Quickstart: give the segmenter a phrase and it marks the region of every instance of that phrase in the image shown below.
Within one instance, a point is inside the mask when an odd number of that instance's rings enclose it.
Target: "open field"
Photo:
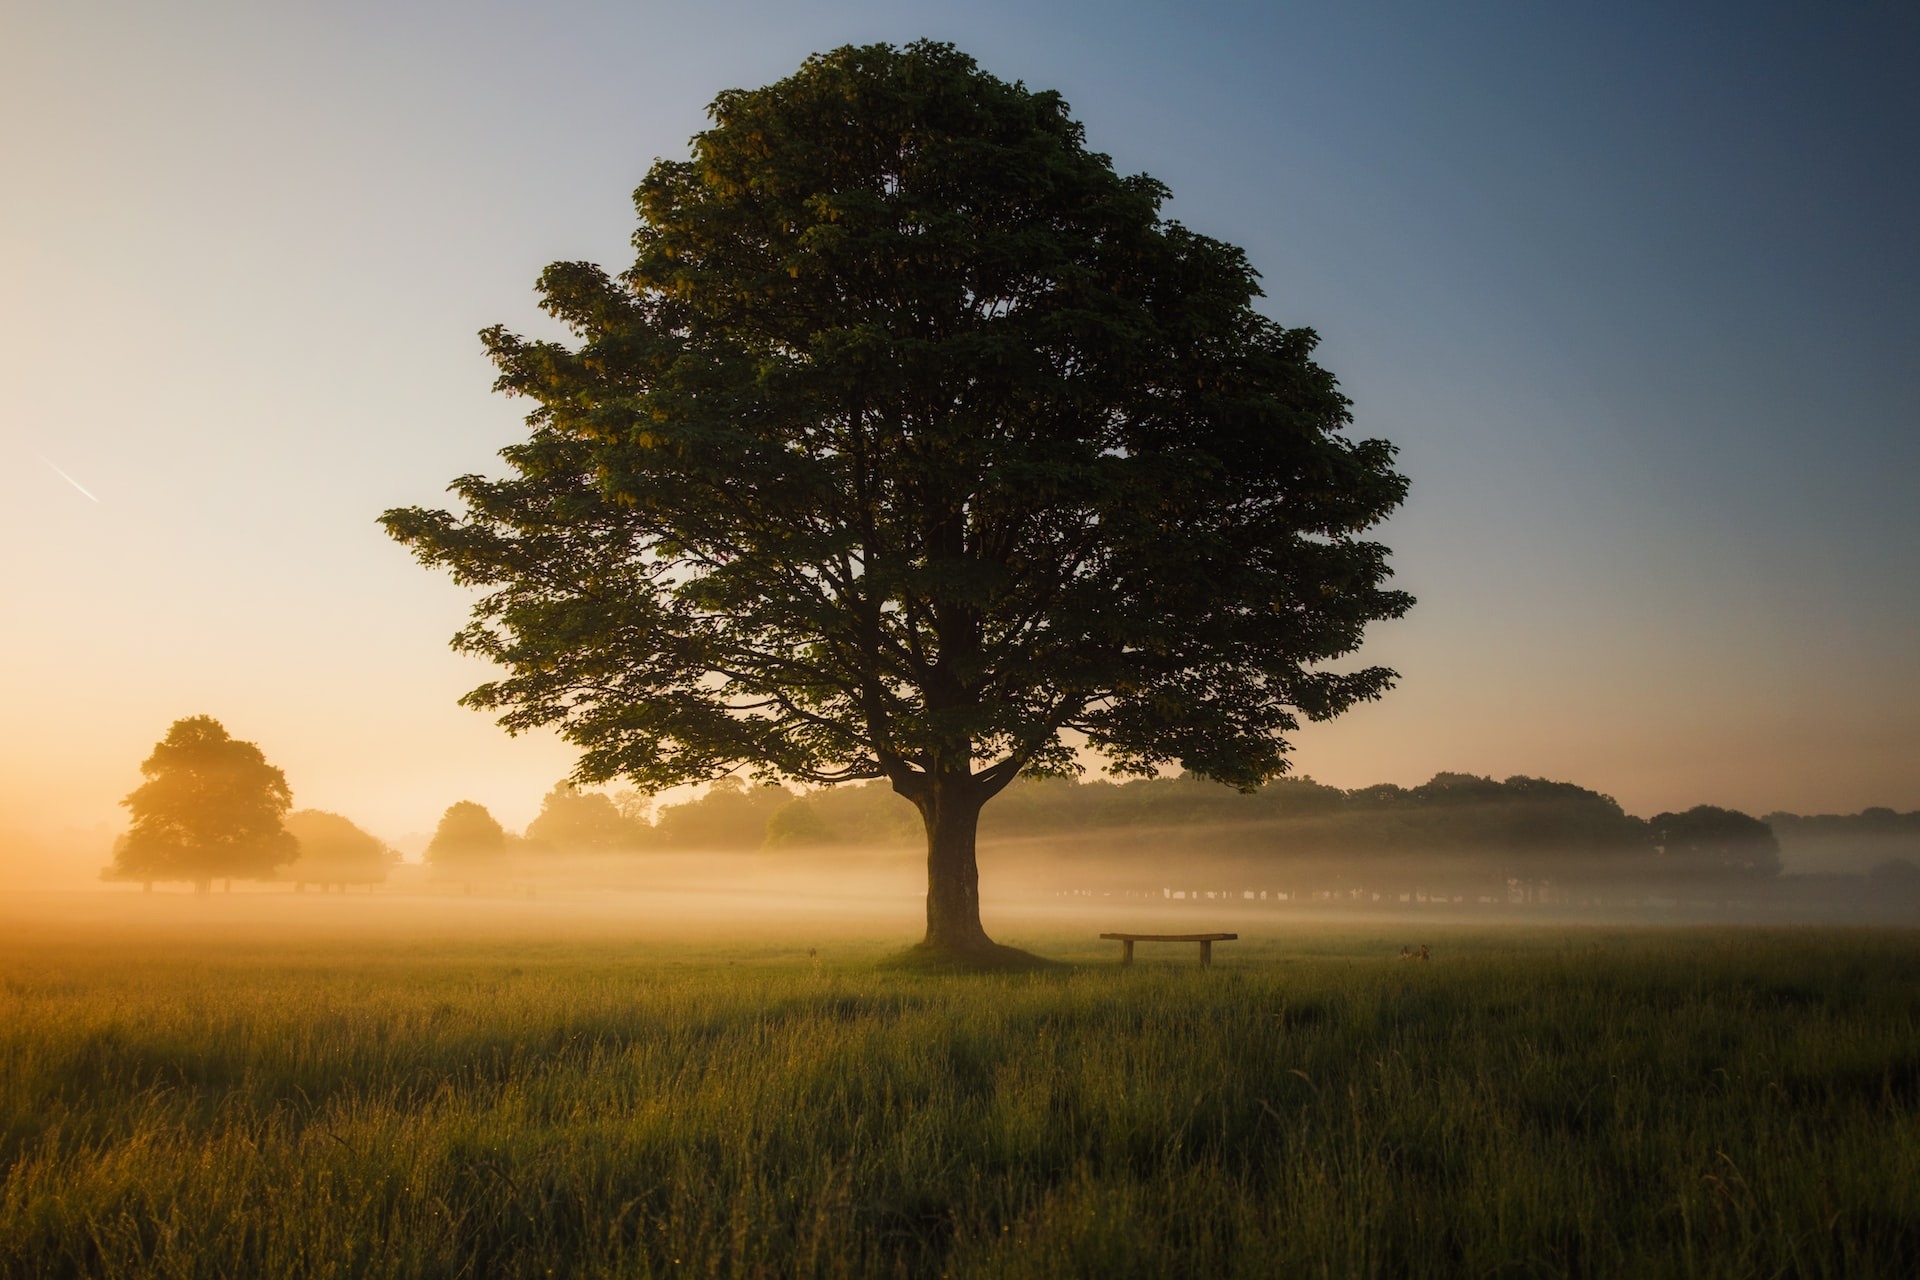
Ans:
[[[1145,947],[1129,972],[1087,926],[1021,920],[1004,937],[1070,964],[1040,975],[953,979],[888,972],[875,962],[908,939],[867,919],[831,935],[804,921],[730,940],[690,923],[624,921],[616,903],[565,921],[557,910],[284,896],[270,903],[233,898],[0,899],[0,1274],[28,1276],[1045,1275],[1503,1275],[1911,1276],[1920,1251],[1920,934],[1913,931],[1521,929],[1287,925],[1222,946],[1204,973],[1186,947]],[[1434,944],[1433,964],[1394,961],[1406,942]]]

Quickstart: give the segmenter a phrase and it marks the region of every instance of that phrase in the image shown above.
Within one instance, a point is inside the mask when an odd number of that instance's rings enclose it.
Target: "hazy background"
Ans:
[[[176,717],[210,713],[286,770],[298,805],[340,811],[393,841],[430,829],[450,801],[474,798],[518,830],[572,759],[557,739],[513,739],[453,701],[486,673],[445,648],[467,600],[384,538],[373,519],[386,506],[425,502],[520,433],[520,407],[494,396],[474,331],[491,322],[541,332],[530,285],[550,260],[627,261],[631,190],[655,156],[681,156],[715,91],[781,78],[811,52],[850,42],[951,39],[997,75],[1065,92],[1095,147],[1172,185],[1174,217],[1247,248],[1280,321],[1316,326],[1365,432],[1398,442],[1413,497],[1383,535],[1419,607],[1369,645],[1404,681],[1386,701],[1300,735],[1297,768],[1335,786],[1421,782],[1440,769],[1574,779],[1642,814],[1707,802],[1758,812],[1920,808],[1920,314],[1919,19],[1911,6],[1364,6],[1048,4],[166,3],[9,0],[0,19],[0,841],[120,826],[139,762]]]

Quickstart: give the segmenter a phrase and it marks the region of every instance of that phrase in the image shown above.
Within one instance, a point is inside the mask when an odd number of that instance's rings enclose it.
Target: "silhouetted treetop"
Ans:
[[[1776,812],[1766,815],[1765,821],[1780,834],[1835,837],[1903,837],[1920,841],[1920,811],[1899,812],[1889,807],[1873,805],[1855,814],[1832,814],[1802,815],[1789,812]]]
[[[1711,872],[1731,872],[1758,877],[1777,875],[1780,869],[1779,842],[1772,828],[1765,822],[1741,812],[1700,804],[1682,813],[1660,813],[1648,821],[1653,841],[1664,857],[1677,864]]]
[[[1165,188],[1090,151],[1060,96],[995,79],[948,45],[842,47],[773,86],[721,93],[688,161],[658,161],[637,190],[636,260],[618,277],[586,262],[555,263],[540,279],[544,308],[572,331],[571,345],[485,331],[501,390],[531,399],[530,438],[502,452],[513,475],[455,481],[465,511],[392,510],[384,523],[421,558],[486,591],[458,645],[507,669],[466,698],[515,730],[551,725],[582,748],[578,781],[629,777],[650,790],[746,767],[765,777],[820,783],[882,777],[920,810],[930,839],[930,934],[980,946],[972,846],[979,807],[1020,773],[1076,771],[1075,739],[1122,771],[1148,775],[1168,763],[1248,788],[1284,772],[1287,733],[1387,690],[1385,668],[1336,669],[1372,621],[1401,615],[1411,598],[1386,588],[1387,550],[1363,536],[1403,500],[1389,443],[1347,437],[1348,401],[1312,356],[1317,337],[1255,311],[1256,277],[1241,251],[1161,217]]]

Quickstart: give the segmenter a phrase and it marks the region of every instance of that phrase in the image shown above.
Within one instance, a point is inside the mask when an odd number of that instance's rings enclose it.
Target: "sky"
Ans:
[[[495,468],[525,409],[496,395],[475,332],[492,322],[545,335],[532,283],[551,260],[628,264],[632,189],[656,157],[682,158],[716,92],[779,80],[811,53],[849,43],[948,39],[1000,77],[1063,92],[1095,148],[1171,187],[1170,217],[1245,248],[1263,277],[1268,315],[1321,333],[1320,357],[1355,403],[1355,433],[1393,440],[1413,489],[1381,535],[1415,610],[1374,630],[1363,656],[1402,673],[1394,693],[1295,739],[1294,769],[1336,786],[1420,782],[1440,770],[1567,779],[1609,793],[1639,815],[1706,802],[1758,812],[1920,808],[1920,84],[1920,10],[1904,5],[977,3],[432,3],[7,0],[0,21],[0,832],[117,829],[141,760],[177,717],[211,713],[287,771],[297,804],[342,812],[391,840],[428,830],[453,800],[476,799],[519,828],[574,757],[556,737],[512,737],[455,701],[489,670],[447,648],[471,601],[384,537],[374,518],[392,505],[439,504],[453,476]]]

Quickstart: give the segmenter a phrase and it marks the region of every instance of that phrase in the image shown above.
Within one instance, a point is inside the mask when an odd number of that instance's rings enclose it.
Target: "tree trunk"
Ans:
[[[927,930],[923,946],[931,950],[955,953],[991,951],[996,946],[985,933],[980,920],[976,840],[979,815],[983,802],[971,778],[934,776],[923,795],[915,799],[927,831],[928,892],[926,902]]]
[[[969,772],[937,770],[894,776],[894,788],[920,811],[927,835],[928,884],[925,938],[898,959],[908,967],[938,970],[1023,970],[1045,967],[1048,962],[1019,949],[998,944],[987,936],[981,924],[976,840],[980,808],[1001,787],[982,783]]]
[[[211,890],[211,883],[210,879],[199,879],[194,882],[196,895],[203,896],[210,894]]]

